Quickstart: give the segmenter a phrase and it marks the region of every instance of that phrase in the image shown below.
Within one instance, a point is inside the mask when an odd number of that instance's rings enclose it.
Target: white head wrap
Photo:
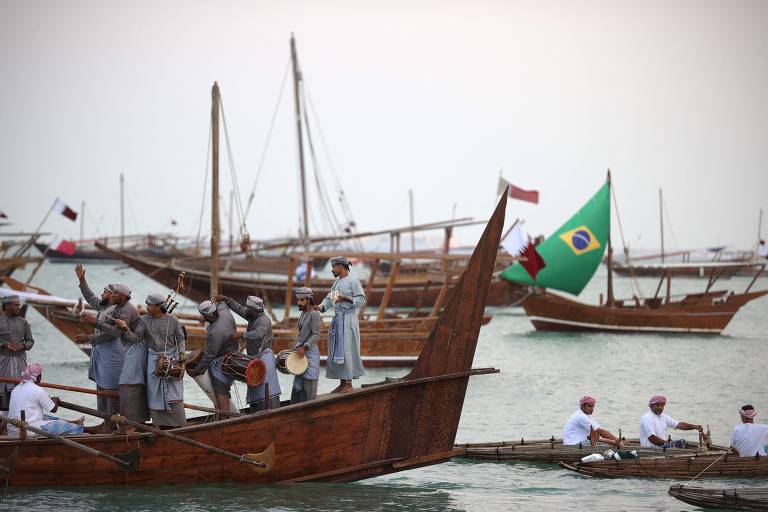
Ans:
[[[216,312],[217,309],[216,304],[209,300],[207,300],[199,304],[198,309],[199,312],[204,315],[211,315]]]
[[[263,310],[264,308],[264,303],[262,299],[256,296],[248,296],[246,303],[246,306],[250,308],[258,309]]]

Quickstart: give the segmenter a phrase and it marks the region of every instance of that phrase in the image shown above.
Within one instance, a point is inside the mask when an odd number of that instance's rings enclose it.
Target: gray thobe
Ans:
[[[305,356],[308,360],[308,367],[304,374],[294,377],[291,398],[291,404],[298,403],[314,399],[317,393],[317,386],[319,377],[320,355],[318,344],[321,326],[321,317],[319,312],[312,309],[301,313],[298,323],[298,335],[294,348],[305,347]]]
[[[268,316],[261,312],[255,317],[249,317],[248,308],[231,299],[226,303],[232,311],[248,321],[248,325],[244,337],[246,344],[247,355],[259,357],[265,365],[266,369],[265,381],[258,386],[253,387],[249,386],[247,392],[246,400],[250,405],[253,412],[265,409],[265,384],[269,389],[269,408],[271,409],[279,407],[281,390],[276,369],[276,359],[272,347],[273,336],[272,323]]]
[[[230,339],[231,334],[236,331],[236,323],[228,306],[222,302],[217,305],[218,318],[206,327],[206,339],[204,353],[201,359],[195,368],[201,373],[205,373],[210,367],[213,362],[229,352],[239,352],[239,343]],[[215,372],[211,372],[211,381],[215,392],[220,395],[229,396],[230,383],[222,381],[216,377]]]
[[[9,316],[4,312],[0,312],[0,377],[20,379],[22,370],[26,367],[26,352],[32,348],[34,344],[29,324],[25,319],[19,316]],[[7,411],[9,407],[11,391],[17,384],[0,382],[0,410]],[[8,347],[8,343],[20,343],[24,344],[24,349],[17,352],[11,351]]]
[[[150,415],[154,424],[166,426],[183,426],[186,422],[183,401],[183,380],[165,378],[156,373],[156,363],[161,356],[178,361],[180,352],[185,352],[185,340],[181,325],[176,317],[167,313],[160,317],[156,318],[148,314],[143,315],[139,321],[135,331],[124,333],[123,338],[127,344],[134,344],[138,342],[144,342],[147,349],[146,380],[147,401]]]
[[[349,274],[345,277],[338,277],[334,282],[330,291],[321,303],[325,310],[334,309],[334,320],[342,325],[334,325],[333,321],[329,329],[328,352],[326,374],[326,378],[349,380],[357,378],[364,374],[362,359],[360,353],[360,332],[357,311],[365,302],[365,295],[360,281]],[[335,290],[352,299],[352,303],[345,301],[333,304],[332,299]],[[337,333],[343,331],[343,337],[335,338]],[[337,362],[343,356],[343,362]],[[343,343],[343,350],[338,349]],[[337,361],[333,361],[336,355]]]
[[[131,421],[142,422],[150,418],[147,406],[146,383],[147,347],[144,341],[134,341],[123,338],[125,348],[123,365],[119,380],[120,406],[122,415]],[[139,316],[135,307],[127,302],[121,306],[116,305],[111,314],[114,318],[124,320],[132,331],[136,329],[139,321]],[[112,320],[107,319],[102,329],[110,331],[114,328],[122,338],[122,331],[116,326]]]
[[[97,311],[97,323],[94,334],[90,335],[89,340],[92,347],[89,370],[89,380],[96,382],[98,390],[118,390],[119,380],[124,358],[124,348],[119,335],[114,336],[115,332],[105,323],[109,316],[113,316],[114,305],[101,305],[101,298],[94,294],[85,282],[80,288],[83,297],[89,305]],[[97,396],[97,410],[111,415],[119,412],[119,398],[115,397]]]

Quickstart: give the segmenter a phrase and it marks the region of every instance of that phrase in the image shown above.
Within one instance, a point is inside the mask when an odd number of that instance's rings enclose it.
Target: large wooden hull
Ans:
[[[752,300],[765,295],[768,291],[760,291],[743,294],[736,294],[728,296],[723,292],[687,296],[683,301],[659,305],[655,308],[642,306],[596,306],[584,304],[549,292],[538,292],[530,295],[523,301],[522,305],[536,329],[544,331],[619,332],[647,332],[719,334],[728,324],[741,306]]]
[[[687,485],[675,484],[670,487],[668,491],[669,495],[683,502],[699,507],[710,509],[747,510],[752,511],[768,511],[768,487],[712,488],[706,488]]]
[[[660,278],[668,274],[674,277],[708,279],[713,272],[712,267],[707,266],[707,262],[700,265],[693,263],[685,265],[665,267],[654,265],[627,265],[612,263],[613,272],[621,276],[636,277],[649,277]],[[727,279],[737,275],[754,275],[757,271],[753,263],[745,262],[744,266],[736,265],[732,266],[718,267],[715,271],[715,275],[720,279]]]
[[[184,295],[199,302],[210,298],[210,272],[178,267],[170,263],[161,262],[145,258],[138,258],[97,245],[99,248],[119,259],[129,266],[142,273],[168,288],[175,288],[179,272],[186,271],[187,279]],[[256,294],[275,304],[283,304],[286,298],[287,282],[286,277],[270,278],[255,275],[250,278],[229,274],[224,274],[219,277],[222,294],[244,301],[247,296]],[[441,290],[441,284],[409,279],[408,282],[396,282],[388,304],[391,307],[431,307],[438,298]],[[522,296],[519,287],[505,280],[494,278],[488,290],[487,305],[508,305],[517,303]],[[315,293],[315,302],[319,303],[326,295],[332,284],[333,280],[314,278],[310,284]],[[386,283],[376,283],[366,300],[369,305],[378,305],[386,293]],[[303,286],[300,282],[295,281],[292,286]]]
[[[692,456],[656,457],[616,461],[604,461],[584,463],[569,464],[562,462],[560,467],[589,476],[613,478],[631,477],[672,478],[714,478],[718,477],[741,478],[768,477],[768,457],[740,457],[735,454],[697,454]]]

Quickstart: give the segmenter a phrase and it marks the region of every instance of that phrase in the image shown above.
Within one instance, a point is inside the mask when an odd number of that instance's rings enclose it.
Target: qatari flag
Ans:
[[[509,197],[516,199],[533,203],[538,204],[539,200],[539,192],[535,190],[525,190],[515,186],[516,185],[510,185]]]
[[[77,213],[69,207],[59,199],[57,198],[53,208],[55,211],[59,213],[73,221],[75,221],[77,217]]]
[[[66,240],[62,240],[56,248],[56,251],[71,256],[75,253],[77,245],[73,242]]]

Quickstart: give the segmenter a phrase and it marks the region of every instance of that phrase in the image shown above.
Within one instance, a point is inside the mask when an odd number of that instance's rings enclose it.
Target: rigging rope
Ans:
[[[626,244],[617,200],[615,190],[615,186],[612,182],[610,188],[614,206],[616,212],[616,216],[625,257],[625,263],[628,267],[631,265],[628,248]],[[630,267],[630,277],[633,288],[636,289],[640,298],[645,297],[640,287],[633,270]]]
[[[265,141],[260,160],[252,188],[245,211],[245,215],[246,219],[254,200],[256,189],[262,172],[266,157],[267,151],[272,135],[282,99],[290,68],[291,63],[291,59],[289,58],[285,68],[276,103],[273,112],[266,140]]]
[[[200,247],[200,241],[203,217],[205,208],[208,174],[210,166],[210,162],[212,139],[212,122],[209,126],[209,132],[204,178],[204,187],[198,226],[195,249],[195,253],[199,253]]]
[[[239,228],[241,235],[247,234],[243,213],[242,203],[240,197],[240,193],[239,184],[235,170],[234,161],[228,130],[223,102],[223,98],[220,97],[220,108],[225,137],[225,142],[227,149],[228,161],[235,199],[235,203],[239,224]]]

